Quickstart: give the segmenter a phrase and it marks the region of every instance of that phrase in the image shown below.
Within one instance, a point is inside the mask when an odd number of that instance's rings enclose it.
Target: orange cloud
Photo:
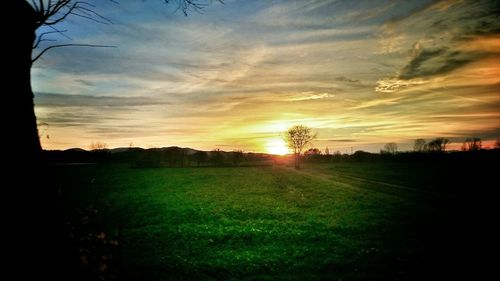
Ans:
[[[461,51],[477,52],[500,53],[500,36],[480,36],[468,41],[462,43],[458,45],[458,49],[463,50]]]

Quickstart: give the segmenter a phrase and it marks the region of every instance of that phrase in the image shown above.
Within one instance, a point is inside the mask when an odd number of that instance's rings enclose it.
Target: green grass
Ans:
[[[362,176],[386,182],[393,178],[390,172],[383,178],[383,165],[377,170],[360,169],[354,164],[338,166],[309,167],[301,171],[280,167],[202,168],[133,169],[122,165],[53,166],[51,170],[63,196],[67,212],[77,214],[76,210],[82,210],[90,206],[98,210],[95,224],[88,231],[112,233],[119,228],[123,229],[120,247],[121,271],[131,279],[144,280],[315,280],[406,279],[422,272],[427,257],[447,251],[446,238],[455,223],[449,214],[450,210],[437,207],[429,200],[398,191],[382,192],[375,182],[361,182],[349,177]],[[414,186],[413,176],[397,173],[395,183]]]

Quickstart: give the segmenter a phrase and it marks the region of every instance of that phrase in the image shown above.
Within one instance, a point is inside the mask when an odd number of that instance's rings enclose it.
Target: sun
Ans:
[[[288,148],[287,145],[283,139],[275,138],[267,141],[266,145],[266,149],[268,153],[276,155],[284,155],[290,152]]]

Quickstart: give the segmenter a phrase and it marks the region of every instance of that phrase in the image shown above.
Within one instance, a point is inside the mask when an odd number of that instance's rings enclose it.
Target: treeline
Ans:
[[[97,149],[89,151],[81,149],[71,149],[63,151],[44,151],[44,158],[49,163],[125,163],[135,167],[214,167],[249,166],[293,165],[293,155],[278,156],[260,153],[245,153],[241,151],[235,151],[227,152],[219,150],[207,151],[201,151],[188,148],[169,147],[147,149],[137,148]],[[364,162],[375,162],[379,161],[402,162],[455,161],[459,162],[472,160],[491,161],[500,159],[500,149],[460,151],[441,152],[431,151],[420,151],[389,153],[372,153],[360,150],[350,154],[343,154],[339,152],[324,154],[318,149],[313,148],[306,151],[301,157],[301,161],[308,163]]]
[[[446,138],[441,137],[431,140],[428,142],[424,139],[417,139],[414,141],[413,152],[442,152],[446,151],[447,146],[451,142]],[[481,138],[475,137],[465,139],[461,147],[461,151],[478,151],[483,149],[482,142]],[[398,152],[398,146],[395,142],[391,142],[384,145],[383,149],[379,150],[381,154],[394,154]],[[493,148],[500,149],[500,139],[497,139],[494,144]]]
[[[56,150],[50,150],[44,151],[44,158],[47,163],[71,163],[75,164],[80,163],[128,163],[135,167],[203,167],[252,166],[273,165],[272,155],[257,153],[245,153],[241,151],[234,151],[228,152],[219,150],[207,151],[194,150],[190,148],[170,147],[164,148],[153,148],[149,149],[135,148],[125,148],[111,149],[101,148],[88,151],[81,149],[71,149],[62,151]]]
[[[466,161],[471,160],[498,161],[500,158],[500,149],[488,149],[490,150],[451,151],[447,152],[441,151],[415,151],[391,153],[372,153],[360,150],[357,151],[352,154],[346,154],[336,153],[332,154],[310,153],[311,150],[306,151],[302,157],[302,161],[310,163],[348,162],[366,162],[387,161],[416,162],[439,161]]]

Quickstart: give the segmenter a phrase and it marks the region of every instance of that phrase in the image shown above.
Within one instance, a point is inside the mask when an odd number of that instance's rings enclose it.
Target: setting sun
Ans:
[[[284,155],[290,152],[287,146],[287,145],[284,140],[279,138],[274,138],[276,139],[271,139],[267,142],[266,147],[267,152],[271,154],[280,155]]]

